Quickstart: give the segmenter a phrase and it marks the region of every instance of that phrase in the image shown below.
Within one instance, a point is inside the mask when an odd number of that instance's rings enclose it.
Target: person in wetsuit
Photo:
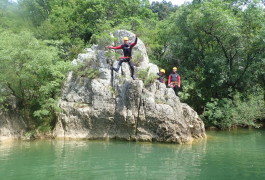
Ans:
[[[165,69],[161,69],[159,73],[157,73],[158,77],[158,78],[156,79],[160,81],[158,82],[165,83],[164,77],[165,73]]]
[[[132,61],[131,62],[132,54],[132,49],[137,43],[137,41],[138,39],[136,34],[135,41],[133,43],[129,43],[129,41],[128,37],[124,37],[124,44],[114,47],[116,46],[106,46],[106,48],[115,49],[122,49],[123,51],[124,56],[120,58],[118,65],[115,69],[114,66],[112,69],[117,72],[119,71],[119,69],[121,66],[123,62],[128,62],[129,65],[131,70],[131,78],[132,76],[133,80],[135,80],[134,71],[134,65]]]
[[[173,70],[171,74],[169,75],[168,80],[168,86],[172,88],[173,88],[174,91],[177,96],[178,96],[178,92],[180,88],[181,83],[180,76],[177,72],[177,67],[173,67]]]

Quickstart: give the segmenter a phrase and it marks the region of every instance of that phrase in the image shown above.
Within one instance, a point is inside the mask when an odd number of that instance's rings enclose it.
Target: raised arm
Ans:
[[[138,38],[137,34],[135,37],[135,41],[129,46],[133,47],[137,44]]]
[[[106,48],[113,49],[122,49],[122,45],[118,46],[106,46]]]

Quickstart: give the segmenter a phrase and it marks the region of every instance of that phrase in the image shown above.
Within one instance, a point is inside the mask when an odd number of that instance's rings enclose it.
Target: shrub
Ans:
[[[216,126],[222,129],[231,128],[237,126],[249,126],[258,127],[257,120],[264,118],[265,114],[264,109],[264,105],[263,96],[259,94],[260,95],[250,95],[243,99],[238,92],[232,99],[222,98],[224,99],[212,99],[212,102],[207,103],[205,112],[202,115],[202,117],[207,126]]]
[[[153,73],[148,73],[150,68],[146,68],[148,69],[143,69],[139,71],[138,75],[139,79],[142,79],[144,83],[145,86],[152,84],[157,79],[157,75]]]
[[[95,79],[99,77],[100,73],[101,72],[97,69],[90,68],[85,70],[84,70],[77,73],[78,75],[84,77],[88,77],[90,79]]]

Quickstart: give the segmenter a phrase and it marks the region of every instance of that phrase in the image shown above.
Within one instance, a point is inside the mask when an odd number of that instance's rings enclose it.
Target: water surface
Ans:
[[[265,179],[265,130],[238,130],[230,132],[207,132],[208,138],[192,144],[183,145],[150,143],[142,143],[111,141],[69,141],[49,140],[27,141],[20,141],[12,143],[0,142],[0,179],[15,179],[24,180],[35,179],[40,180],[45,179],[87,179],[112,180],[119,179],[123,180],[128,179],[170,179],[250,179]]]

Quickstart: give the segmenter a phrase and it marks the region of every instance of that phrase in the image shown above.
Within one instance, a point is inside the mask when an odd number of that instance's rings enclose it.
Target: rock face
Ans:
[[[17,139],[21,138],[25,132],[26,128],[26,126],[24,122],[20,117],[15,114],[17,113],[9,113],[1,112],[0,110],[0,141],[4,140]]]
[[[131,80],[128,62],[122,64],[122,70],[117,73],[109,69],[113,66],[116,67],[118,62],[109,52],[114,52],[114,50],[105,51],[94,45],[83,54],[79,54],[78,58],[73,61],[74,64],[82,64],[85,66],[82,71],[89,71],[90,75],[86,76],[78,75],[78,73],[70,72],[64,86],[62,96],[59,105],[62,109],[57,122],[53,135],[58,138],[76,138],[99,139],[107,139],[112,138],[142,141],[156,141],[161,142],[184,143],[191,141],[195,138],[200,138],[205,137],[205,129],[202,121],[194,110],[187,105],[182,103],[171,88],[166,88],[165,84],[160,83],[157,81],[146,86],[142,80]],[[136,76],[141,70],[146,69],[147,74],[158,72],[158,67],[149,62],[145,47],[142,41],[139,38],[137,44],[133,50],[133,61],[137,59]],[[115,36],[120,40],[120,45],[124,36],[128,36],[131,41],[134,41],[135,35],[127,31],[121,30],[116,32]],[[96,77],[89,76],[94,72],[98,72]]]

